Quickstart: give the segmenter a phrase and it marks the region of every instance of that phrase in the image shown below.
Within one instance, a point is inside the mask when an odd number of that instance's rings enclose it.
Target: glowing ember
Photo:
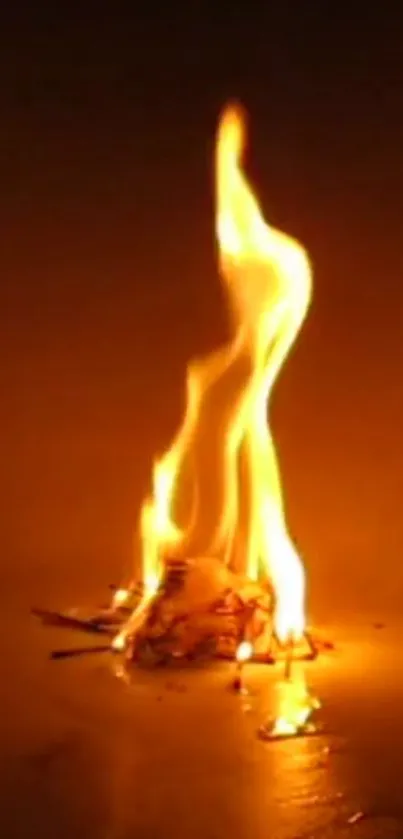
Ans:
[[[112,649],[116,652],[122,652],[125,650],[126,642],[126,629],[114,637],[112,644]]]
[[[287,529],[276,452],[267,421],[270,397],[274,383],[304,319],[311,296],[311,273],[307,255],[298,242],[266,224],[255,196],[242,169],[244,138],[244,118],[240,108],[232,106],[226,109],[219,123],[216,153],[216,224],[220,271],[227,294],[233,329],[232,340],[225,346],[189,366],[187,377],[187,402],[184,420],[170,448],[154,465],[152,493],[143,505],[140,522],[142,549],[143,599],[115,641],[114,647],[121,649],[143,620],[146,610],[154,601],[165,573],[167,560],[172,564],[188,558],[209,557],[240,578],[258,582],[274,593],[274,629],[279,641],[292,643],[301,639],[305,626],[304,603],[305,587],[303,566]],[[254,653],[248,641],[238,646],[237,661],[244,661]],[[284,727],[291,714],[287,712],[278,724]],[[123,594],[117,592],[114,600],[118,606]],[[290,725],[299,725],[299,712]],[[288,709],[293,705],[289,696]]]
[[[112,602],[113,607],[118,608],[124,606],[127,602],[131,593],[127,590],[122,588],[115,591]]]
[[[235,657],[237,665],[236,666],[236,674],[233,683],[233,688],[238,692],[244,694],[248,694],[248,690],[244,686],[242,677],[244,664],[251,659],[253,652],[253,645],[248,641],[245,640],[240,642],[236,650]]]
[[[238,646],[236,652],[236,660],[239,664],[243,664],[251,658],[253,654],[253,647],[251,643],[247,641],[242,641]]]

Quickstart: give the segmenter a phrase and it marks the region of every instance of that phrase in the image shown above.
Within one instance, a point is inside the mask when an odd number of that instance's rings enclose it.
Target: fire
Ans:
[[[266,729],[268,738],[273,739],[291,737],[303,733],[310,733],[315,731],[314,725],[309,722],[312,712],[320,707],[319,701],[308,693],[303,671],[295,669],[292,677],[279,683],[279,704],[277,716],[271,729]]]
[[[246,641],[242,641],[238,646],[236,652],[236,660],[238,664],[242,664],[248,661],[253,655],[253,646],[250,642]]]
[[[280,639],[299,638],[304,630],[304,572],[301,561],[288,533],[285,519],[280,478],[274,445],[267,421],[270,397],[273,385],[303,321],[310,301],[311,277],[308,259],[299,243],[265,224],[257,201],[242,170],[242,156],[244,144],[244,123],[241,111],[234,106],[225,111],[219,128],[217,152],[217,233],[220,251],[221,269],[236,315],[238,329],[252,365],[252,372],[236,422],[234,430],[243,436],[247,451],[252,500],[246,572],[253,578],[263,574],[271,580],[276,598],[275,628]]]
[[[305,592],[304,568],[287,529],[279,470],[268,418],[272,388],[304,320],[311,296],[311,273],[307,255],[299,243],[266,223],[257,200],[242,168],[245,139],[245,118],[238,106],[228,106],[219,123],[216,150],[216,227],[220,271],[232,316],[233,338],[228,344],[189,366],[187,377],[187,400],[184,420],[172,445],[154,465],[152,493],[143,506],[140,519],[144,593],[140,611],[155,597],[162,579],[165,559],[187,556],[212,556],[254,580],[266,580],[272,585],[275,598],[274,626],[280,642],[298,640],[305,630],[304,606]],[[218,474],[211,474],[207,488],[198,475],[193,476],[194,502],[184,521],[179,524],[176,514],[176,501],[183,491],[183,477],[202,423],[209,423],[217,439]],[[208,528],[200,529],[200,517],[211,502],[211,482],[219,483],[221,490]],[[138,619],[138,609],[115,642],[120,647]],[[221,414],[211,420],[211,405],[220,402]]]

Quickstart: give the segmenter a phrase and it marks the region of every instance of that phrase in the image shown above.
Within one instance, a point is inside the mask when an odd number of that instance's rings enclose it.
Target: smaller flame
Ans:
[[[253,645],[248,641],[241,641],[237,648],[235,657],[238,664],[242,664],[251,659],[253,652]]]
[[[111,645],[114,652],[122,652],[125,650],[127,634],[124,630],[118,634],[113,638]]]
[[[159,586],[159,577],[156,575],[155,577],[151,575],[145,579],[145,591],[139,603],[122,629],[112,640],[112,648],[114,652],[124,652],[126,648],[128,639],[132,636],[134,636],[141,626],[147,614],[147,610],[157,594]]]
[[[312,712],[320,707],[320,702],[308,692],[303,674],[295,671],[294,675],[288,680],[282,681],[279,685],[279,711],[269,735],[273,738],[291,737],[303,733],[310,733],[316,729],[309,722]]]
[[[121,588],[116,590],[113,597],[112,604],[113,608],[118,608],[124,605],[128,600],[130,593],[127,589]]]

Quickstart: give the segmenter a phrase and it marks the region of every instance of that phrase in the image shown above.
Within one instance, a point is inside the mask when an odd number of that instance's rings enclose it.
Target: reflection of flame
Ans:
[[[152,495],[143,504],[141,519],[144,595],[143,606],[155,593],[161,580],[164,556],[201,555],[214,556],[253,579],[270,579],[276,595],[275,629],[280,640],[299,638],[304,631],[304,574],[302,564],[286,528],[280,479],[274,445],[267,423],[268,405],[272,387],[302,323],[310,300],[310,269],[306,253],[297,242],[266,224],[241,167],[244,138],[244,119],[239,107],[226,108],[219,125],[216,155],[217,214],[216,221],[220,269],[233,318],[233,338],[229,344],[190,366],[187,377],[187,404],[184,420],[172,445],[154,466]],[[201,474],[193,475],[193,503],[185,521],[179,525],[175,514],[178,497],[185,492],[182,478],[197,442],[214,432],[216,447],[208,447],[208,458],[217,449],[216,470],[203,485]],[[220,485],[221,491],[210,526],[203,529],[199,524],[204,510],[211,506],[212,481]],[[206,457],[193,458],[202,470]],[[210,418],[217,402],[221,415]],[[200,431],[201,426],[209,428],[203,435]],[[245,493],[247,497],[247,512],[245,516]]]

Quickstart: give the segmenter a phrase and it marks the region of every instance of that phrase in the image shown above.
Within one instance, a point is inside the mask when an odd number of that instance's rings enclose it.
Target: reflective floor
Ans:
[[[185,671],[135,671],[128,683],[117,675],[118,660],[104,654],[57,662],[47,660],[51,647],[85,644],[88,639],[75,633],[41,627],[28,613],[26,596],[21,596],[19,605],[3,603],[1,706],[2,722],[0,835],[8,839],[37,836],[46,839],[132,839],[197,838],[266,839],[343,839],[403,839],[403,801],[401,771],[403,748],[403,680],[400,669],[403,628],[392,620],[383,627],[374,626],[369,618],[325,629],[333,635],[338,648],[305,668],[310,688],[322,701],[316,736],[279,742],[261,742],[256,730],[275,713],[281,668],[246,667],[245,676],[251,695],[243,698],[229,689],[233,669],[225,664]]]

